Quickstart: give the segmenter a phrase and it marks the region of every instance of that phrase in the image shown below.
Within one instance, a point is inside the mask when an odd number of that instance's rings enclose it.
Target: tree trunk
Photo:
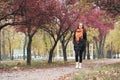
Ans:
[[[110,51],[111,57],[112,58],[113,53],[113,49],[112,45],[113,46],[111,41],[110,47]]]
[[[13,49],[12,48],[12,56],[11,60],[14,60],[13,52],[14,53]]]
[[[49,52],[47,43],[46,38],[46,33],[44,33],[43,36],[43,38],[45,46],[46,52],[47,53],[46,56],[48,53]],[[52,42],[51,41],[51,43],[52,43]]]
[[[96,49],[97,53],[97,59],[99,55],[98,56],[99,51],[98,42],[95,38]]]
[[[1,29],[0,32],[0,62],[2,60],[1,57]]]
[[[6,59],[5,52],[5,42],[4,35],[5,37],[4,30],[5,29],[1,30],[1,56],[2,60]]]
[[[73,32],[71,32],[68,38],[68,36],[66,35],[70,33],[67,33],[63,35],[62,36],[60,40],[62,47],[63,52],[63,56],[65,63],[67,60],[67,51],[66,53],[67,46],[72,36]]]
[[[87,41],[85,45],[85,50],[83,52],[83,59],[85,59],[86,55],[86,51]]]
[[[63,56],[65,63],[67,60],[67,58],[66,47],[68,47],[62,44]]]
[[[29,35],[28,38],[29,38],[28,42],[27,51],[27,65],[31,65],[31,48],[32,40],[32,36]]]
[[[89,42],[87,42],[87,57],[88,61],[90,58],[89,47]]]
[[[102,40],[99,41],[98,53],[98,57],[99,59],[102,58],[101,51],[102,53]]]
[[[12,50],[10,38],[8,35],[8,39],[9,47],[10,58],[12,61]],[[9,33],[8,34],[9,36]]]
[[[51,49],[50,50],[49,56],[48,63],[52,63],[52,59],[54,51],[55,48],[58,42],[58,40],[56,41],[55,42]]]
[[[63,58],[66,63],[67,59],[67,55],[66,50],[67,45],[65,45],[65,37],[62,36],[60,40],[61,45],[62,45],[63,57]]]
[[[97,53],[98,54],[97,58],[98,56],[98,59],[102,57],[101,55],[102,49],[101,45],[102,47],[102,40],[99,41],[95,40]]]
[[[83,59],[85,59],[86,55],[86,48],[83,53]]]
[[[37,54],[38,52],[38,56],[42,56],[40,55],[40,51],[39,48]]]
[[[25,50],[27,42],[27,35],[25,33],[25,36],[23,48],[23,59],[24,61],[26,56],[25,55]]]
[[[99,47],[96,40],[96,45],[98,54],[98,58],[104,58],[104,46],[106,38],[106,35],[104,35],[102,39],[99,41],[98,40],[99,43]]]
[[[102,48],[101,53],[102,58],[106,57],[104,55],[104,48],[106,37],[106,33],[103,37],[102,45],[101,48],[102,46],[101,50]]]
[[[0,62],[2,60],[1,57],[1,43],[0,46]]]

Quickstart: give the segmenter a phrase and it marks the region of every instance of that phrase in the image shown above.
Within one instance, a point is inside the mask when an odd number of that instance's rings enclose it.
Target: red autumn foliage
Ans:
[[[114,28],[114,21],[113,20],[109,20],[110,17],[106,15],[106,12],[102,10],[96,9],[92,9],[88,14],[88,12],[83,16],[81,17],[81,21],[86,25],[91,27],[96,28],[98,29],[100,34],[99,33],[99,38],[102,39],[103,35],[104,35],[109,32],[109,30]]]
[[[22,26],[22,28],[19,24],[19,27],[14,27],[18,30],[16,31],[22,31],[20,32],[24,31],[23,32],[26,30],[32,30],[29,32],[34,32],[35,28],[39,28],[37,27],[40,26],[44,24],[48,23],[52,20],[53,20],[54,17],[52,15],[54,14],[50,13],[52,12],[52,7],[53,8],[57,5],[52,5],[53,2],[49,2],[53,0],[49,0],[48,2],[45,2],[45,0],[39,0],[37,1],[33,0],[35,1],[31,0],[24,0],[26,1],[22,0],[18,0],[14,3],[18,4],[14,6],[16,7],[14,8],[18,8],[18,6],[22,7],[22,9],[17,13],[20,13],[24,16],[20,17],[22,16],[19,17],[23,19],[20,20],[24,20],[26,21],[26,25]],[[50,11],[51,9],[51,12],[48,12]],[[28,28],[30,29],[25,29]],[[55,0],[54,1],[55,3]]]
[[[96,5],[100,7],[102,9],[107,11],[109,13],[107,14],[111,14],[109,15],[114,18],[115,17],[120,15],[120,0],[98,0],[96,3]]]

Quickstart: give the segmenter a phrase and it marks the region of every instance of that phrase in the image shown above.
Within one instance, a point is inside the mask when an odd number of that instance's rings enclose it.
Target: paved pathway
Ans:
[[[0,73],[0,80],[63,80],[63,79],[65,76],[70,76],[70,74],[72,74],[78,71],[80,71],[79,69],[75,69],[74,66],[75,65],[72,65],[68,66],[59,67],[51,68],[41,69],[37,69],[23,70],[24,71],[19,70],[12,72],[6,72]],[[107,60],[94,61],[90,62],[88,61],[83,63],[83,68],[87,68],[91,67],[104,65],[109,64],[114,64],[112,63],[120,62],[120,59],[105,59]],[[66,78],[67,79],[64,79],[65,80],[70,80]]]

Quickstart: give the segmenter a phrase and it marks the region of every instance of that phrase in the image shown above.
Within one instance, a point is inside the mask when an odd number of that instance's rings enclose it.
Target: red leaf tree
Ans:
[[[58,1],[54,3],[54,8],[52,9],[52,13],[55,18],[52,22],[52,23],[49,24],[49,28],[48,26],[41,28],[44,30],[49,33],[53,40],[54,41],[53,44],[52,48],[50,50],[49,54],[49,58],[48,63],[51,63],[52,61],[52,57],[56,46],[59,40],[67,33],[68,33],[69,30],[77,25],[77,24],[76,20],[77,21],[79,17],[79,9],[74,9],[72,5],[74,5],[74,3],[72,4],[73,3],[69,4],[65,4],[67,3],[63,1]],[[68,5],[71,5],[71,8],[68,8]],[[53,5],[53,3],[50,4]]]
[[[120,0],[97,0],[96,3],[96,5],[100,7],[102,10],[106,10],[112,17],[119,16],[120,14]]]
[[[24,22],[20,22],[17,18],[16,20],[16,16],[21,16],[21,14],[16,13],[22,8],[18,7],[17,9],[14,9],[14,5],[15,5],[13,0],[0,0],[0,31],[5,27],[10,25],[14,26],[15,25],[22,25],[26,23]],[[0,56],[1,54],[1,50],[0,51]],[[2,54],[4,54],[4,50],[3,53]],[[1,38],[0,41],[1,43]],[[1,56],[0,57],[1,59]]]
[[[93,3],[94,3],[94,7],[98,7],[103,10],[107,11],[107,14],[111,16],[112,18],[116,17],[120,15],[120,0],[87,0],[88,2]]]
[[[53,39],[54,43],[49,53],[49,58],[48,62],[51,63],[52,61],[53,52],[58,42],[58,41],[65,32],[70,29],[70,28],[74,21],[75,22],[78,17],[77,14],[78,16],[78,11],[72,9],[68,11],[68,10],[65,3],[62,2],[58,0],[39,0],[35,1],[31,0],[16,0],[16,2],[14,2],[18,5],[15,5],[15,8],[22,7],[20,11],[18,13],[22,14],[22,16],[15,16],[19,19],[18,20],[22,21],[26,21],[26,23],[23,27],[22,25],[18,27],[15,27],[17,31],[23,32],[27,34],[29,39],[27,49],[27,64],[30,65],[31,65],[31,50],[32,38],[35,34],[39,28],[44,30],[50,34]]]
[[[0,30],[5,27],[9,25],[23,25],[26,23],[24,22],[20,22],[16,16],[22,16],[22,14],[17,12],[19,11],[23,8],[19,6],[16,8],[13,7],[16,5],[13,0],[2,0],[4,1],[0,1],[0,24],[1,22],[0,26]]]
[[[31,49],[32,39],[35,34],[38,30],[38,29],[44,27],[46,23],[47,24],[48,24],[55,18],[51,15],[53,15],[52,12],[53,6],[52,6],[50,1],[53,1],[51,0],[48,1],[44,0],[36,0],[38,1],[34,0],[35,1],[31,0],[18,0],[14,3],[19,4],[15,6],[17,9],[17,6],[22,6],[20,7],[24,8],[17,13],[22,13],[23,16],[22,17],[18,17],[18,19],[20,19],[22,21],[26,21],[26,24],[24,25],[19,26],[15,27],[16,31],[19,31],[24,33],[27,34],[28,38],[27,51],[27,64],[30,65],[31,65]]]
[[[89,13],[88,11],[84,16],[81,17],[81,21],[88,26],[90,26],[94,28],[97,28],[99,32],[99,37],[98,38],[94,38],[96,43],[96,47],[98,52],[98,57],[101,58],[103,57],[103,52],[104,46],[106,35],[110,30],[114,28],[114,20],[111,19],[110,16],[107,15],[105,11],[98,9],[94,8],[96,9],[92,9]]]

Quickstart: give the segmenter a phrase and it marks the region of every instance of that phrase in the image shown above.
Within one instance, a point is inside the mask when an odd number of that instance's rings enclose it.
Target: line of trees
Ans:
[[[59,40],[60,40],[63,48],[64,60],[67,61],[66,52],[66,50],[65,50],[68,43],[72,36],[73,31],[75,30],[79,22],[83,22],[86,26],[97,28],[98,28],[99,33],[100,31],[99,39],[95,38],[95,40],[100,41],[99,44],[100,48],[98,48],[100,55],[104,52],[100,52],[103,49],[104,44],[103,44],[105,42],[105,34],[109,32],[110,31],[105,31],[113,28],[113,24],[115,24],[111,21],[110,23],[110,20],[105,20],[105,18],[107,18],[109,19],[108,16],[102,16],[106,14],[106,12],[104,11],[99,10],[101,9],[92,8],[93,5],[91,4],[90,6],[87,0],[84,1],[84,0],[79,1],[75,0],[13,0],[15,1],[12,0],[8,1],[1,1],[1,4],[3,4],[3,6],[0,6],[1,9],[0,14],[0,32],[1,30],[1,29],[9,25],[11,26],[9,27],[14,27],[17,32],[23,32],[28,37],[27,50],[27,64],[30,65],[31,65],[31,48],[33,36],[36,34],[39,29],[41,29],[47,32],[51,37],[54,42],[49,52],[49,56],[48,63],[51,63],[55,48]],[[90,9],[88,11],[85,6],[83,9],[84,5],[89,5]],[[103,43],[102,42],[101,40],[103,40]],[[97,41],[96,44],[97,46]],[[88,6],[87,7],[88,9]]]

